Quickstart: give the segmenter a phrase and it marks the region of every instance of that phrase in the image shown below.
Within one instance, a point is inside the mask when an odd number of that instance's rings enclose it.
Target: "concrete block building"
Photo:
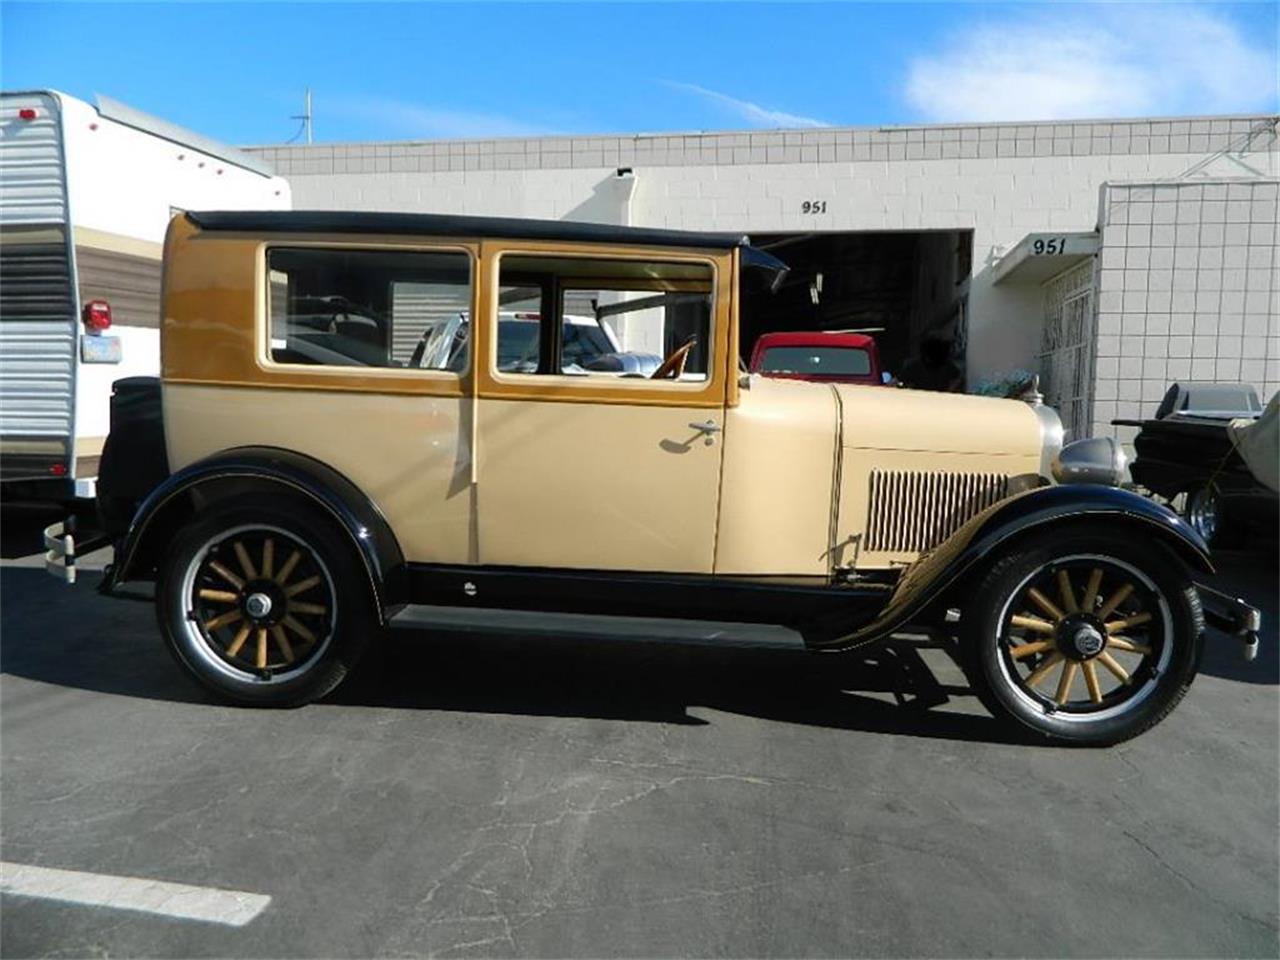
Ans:
[[[1021,371],[1037,372],[1073,436],[1113,433],[1112,418],[1150,415],[1169,382],[1245,381],[1265,399],[1280,388],[1280,294],[1277,223],[1280,218],[1280,116],[1234,116],[1032,123],[323,145],[252,148],[291,181],[295,208],[374,209],[566,219],[747,233],[794,268],[788,287],[744,314],[744,350],[760,332],[778,329],[857,329],[874,331],[891,370],[910,360],[926,337],[948,340],[971,390],[992,390]]]

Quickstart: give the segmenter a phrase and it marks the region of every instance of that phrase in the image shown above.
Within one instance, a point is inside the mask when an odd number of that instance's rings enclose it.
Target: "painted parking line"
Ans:
[[[106,907],[239,927],[248,924],[266,908],[272,898],[265,895],[130,877],[116,876],[42,867],[0,861],[0,893],[85,905]]]

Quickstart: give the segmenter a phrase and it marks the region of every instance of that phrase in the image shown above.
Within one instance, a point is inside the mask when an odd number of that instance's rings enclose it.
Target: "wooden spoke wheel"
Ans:
[[[1167,641],[1170,613],[1153,582],[1136,568],[1110,557],[1077,555],[1034,570],[1012,594],[1002,613],[1002,664],[1011,683],[1024,696],[1045,712],[1091,719],[1114,714],[1135,705],[1152,692],[1172,649]]]
[[[255,493],[213,502],[177,531],[157,567],[156,613],[169,650],[193,679],[221,698],[244,705],[271,707],[299,706],[325,696],[343,681],[377,632],[379,621],[368,572],[352,539],[326,513],[294,497]]]
[[[281,529],[243,528],[210,545],[200,558],[191,581],[192,620],[212,652],[234,668],[267,678],[305,668],[308,660],[318,653],[331,630],[335,598],[330,575],[315,553]]]
[[[246,526],[233,529],[211,540],[190,559],[181,590],[189,605],[188,623],[210,666],[261,682],[286,681],[303,673],[321,655],[332,637],[337,609],[337,596],[332,575],[318,553],[296,536],[276,526]]]
[[[966,591],[961,620],[965,666],[973,688],[994,716],[1011,719],[1043,738],[1082,745],[1109,745],[1128,739],[1158,723],[1176,706],[1193,680],[1203,641],[1203,620],[1191,573],[1174,551],[1126,531],[1084,524],[1021,542],[991,563]]]

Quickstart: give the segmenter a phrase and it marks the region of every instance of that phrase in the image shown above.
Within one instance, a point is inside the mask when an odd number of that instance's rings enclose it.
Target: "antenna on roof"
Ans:
[[[289,141],[290,143],[297,139],[300,134],[305,133],[306,142],[309,146],[313,143],[312,120],[312,98],[310,89],[306,87],[304,95],[304,113],[300,115],[294,115],[290,118],[302,121],[302,125],[297,134]]]

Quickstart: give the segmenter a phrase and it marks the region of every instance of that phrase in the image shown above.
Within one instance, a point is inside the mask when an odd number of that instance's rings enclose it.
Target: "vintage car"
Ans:
[[[1062,426],[1050,408],[1024,402],[762,377],[739,371],[739,304],[777,289],[787,267],[738,236],[569,223],[387,213],[187,212],[174,217],[165,242],[161,378],[118,383],[99,485],[101,512],[116,550],[101,589],[136,594],[132,581],[153,581],[160,629],[178,664],[209,689],[240,705],[287,706],[315,700],[335,688],[382,630],[485,630],[735,643],[768,642],[831,654],[866,647],[913,623],[950,637],[986,706],[1043,737],[1088,744],[1116,743],[1158,723],[1188,690],[1201,652],[1203,620],[1194,577],[1212,568],[1205,542],[1167,508],[1116,488],[1123,464],[1116,443],[1093,440],[1061,450]],[[619,348],[665,356],[648,378],[585,370],[564,358],[565,303],[612,318]],[[464,358],[426,367],[408,362],[442,316],[472,317]],[[539,322],[509,369],[502,308],[536,300]],[[342,322],[321,325],[326,349],[347,361],[321,364],[295,341],[315,339],[317,302],[359,318],[346,345]],[[75,532],[50,529],[48,565],[65,576],[76,555]],[[775,624],[786,629],[743,631],[741,623]]]
[[[1173,384],[1169,387],[1153,417],[1146,420],[1116,419],[1112,424],[1140,428],[1133,441],[1136,457],[1130,468],[1133,481],[1179,508],[1187,521],[1215,551],[1258,540],[1274,548],[1280,514],[1275,479],[1267,479],[1267,466],[1274,478],[1277,423],[1274,409],[1266,418],[1254,389],[1247,384]],[[1252,444],[1243,435],[1255,435]],[[1260,446],[1257,439],[1270,440]]]
[[[877,345],[873,337],[863,333],[826,331],[788,331],[763,334],[756,340],[748,370],[771,378],[881,385],[892,381],[882,369]]]

